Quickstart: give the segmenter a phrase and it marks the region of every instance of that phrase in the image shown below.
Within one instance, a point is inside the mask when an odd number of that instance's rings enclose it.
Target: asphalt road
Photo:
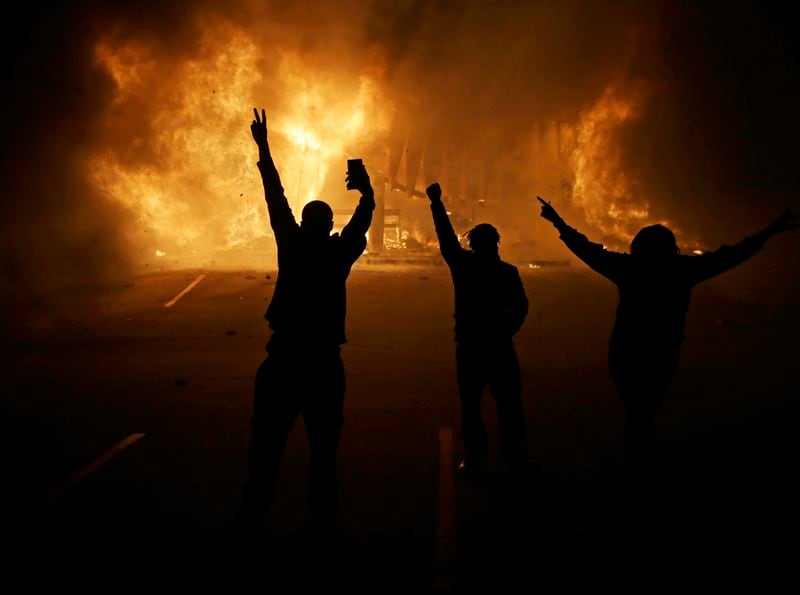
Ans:
[[[264,553],[263,592],[296,593],[327,587],[350,592],[395,593],[595,592],[602,587],[641,592],[711,589],[747,585],[767,591],[794,582],[800,487],[797,434],[800,337],[800,306],[791,296],[757,296],[738,288],[736,274],[695,290],[681,368],[660,419],[653,470],[658,499],[657,515],[643,527],[632,510],[623,475],[621,449],[622,412],[606,369],[605,351],[616,302],[615,288],[589,271],[578,267],[522,270],[532,310],[516,342],[522,366],[530,450],[543,469],[540,481],[519,483],[493,455],[491,481],[477,486],[453,474],[460,452],[452,327],[452,287],[445,267],[357,265],[349,281],[347,343],[342,352],[347,372],[346,421],[339,453],[344,530],[344,560],[339,578],[312,577],[305,483],[308,450],[300,421],[287,445],[273,517],[275,544]],[[2,386],[3,550],[0,589],[5,593],[235,593],[231,531],[244,472],[253,375],[263,356],[268,330],[262,316],[274,288],[275,271],[179,271],[138,276],[118,285],[84,289],[56,317],[40,319],[30,335],[4,342]],[[490,428],[496,427],[493,405],[487,395],[484,410]],[[169,307],[164,307],[202,274],[206,275]]]

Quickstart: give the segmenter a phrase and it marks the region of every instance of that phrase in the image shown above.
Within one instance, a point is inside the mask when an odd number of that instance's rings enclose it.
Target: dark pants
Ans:
[[[670,348],[662,346],[639,346],[639,349],[617,347],[612,345],[609,355],[610,370],[622,400],[625,414],[624,445],[625,456],[633,491],[639,496],[646,499],[650,498],[649,466],[651,447],[655,429],[657,415],[665,397],[677,367],[679,354],[679,347]]]
[[[254,416],[252,422],[252,437],[249,451],[248,474],[243,497],[243,521],[257,526],[270,512],[280,462],[288,435],[299,414],[303,414],[311,452],[308,486],[308,498],[314,533],[323,537],[335,534],[338,529],[338,487],[336,467],[337,447],[343,422],[343,404],[345,385],[344,369],[338,346],[317,351],[290,349],[271,352],[258,369],[255,382]]]
[[[456,350],[457,373],[462,412],[462,433],[467,457],[480,459],[487,454],[487,439],[486,430],[481,416],[480,405],[483,393],[487,385],[496,402],[502,455],[507,461],[516,462],[527,460],[526,432],[521,400],[521,389],[520,368],[512,342],[499,345],[475,345],[467,343],[458,343]]]

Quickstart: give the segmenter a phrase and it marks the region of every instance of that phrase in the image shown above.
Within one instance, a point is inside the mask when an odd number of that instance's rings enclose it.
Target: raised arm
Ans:
[[[444,259],[448,264],[452,264],[457,257],[465,251],[460,244],[448,216],[442,201],[442,191],[439,183],[434,183],[426,188],[426,193],[430,201],[430,206],[441,253]]]
[[[373,212],[375,208],[374,192],[366,168],[362,167],[360,171],[348,172],[346,179],[347,188],[361,191],[361,196],[353,214],[342,230],[341,235],[342,240],[352,247],[352,257],[354,262],[366,247],[366,234],[371,224]]]
[[[537,196],[537,198],[542,205],[541,216],[552,223],[560,233],[560,238],[574,254],[591,268],[612,281],[617,282],[625,264],[627,255],[606,250],[601,244],[593,243],[584,235],[568,225],[548,202]]]
[[[281,184],[280,178],[271,155],[267,138],[267,131],[265,110],[263,108],[260,117],[256,108],[253,109],[255,117],[251,124],[251,133],[258,147],[259,155],[258,167],[261,174],[271,225],[277,240],[286,234],[298,229],[298,227]]]
[[[783,214],[763,229],[732,246],[724,245],[715,251],[690,258],[691,276],[693,283],[698,283],[720,274],[742,263],[757,253],[770,238],[779,233],[797,228],[796,217],[790,210],[786,210]]]

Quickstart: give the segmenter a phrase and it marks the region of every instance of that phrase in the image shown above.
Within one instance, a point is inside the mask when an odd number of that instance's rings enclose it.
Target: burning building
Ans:
[[[6,182],[4,288],[10,294],[22,285],[44,295],[66,278],[98,278],[141,267],[274,267],[274,252],[248,128],[252,106],[266,106],[276,160],[295,212],[314,197],[329,200],[337,213],[347,213],[354,201],[342,184],[347,157],[362,157],[374,177],[382,204],[369,251],[428,245],[434,237],[423,189],[434,180],[442,183],[458,232],[483,219],[499,225],[505,249],[520,246],[517,259],[562,254],[556,240],[540,232],[534,196],[545,195],[596,238],[615,248],[625,248],[634,230],[646,223],[668,222],[686,251],[711,246],[746,233],[795,199],[797,186],[789,158],[797,84],[790,45],[779,16],[747,3],[703,8],[684,2],[595,4],[365,2],[277,4],[243,0],[224,3],[69,3],[19,17],[16,35],[8,34],[9,55],[17,55],[5,93],[4,175]]]

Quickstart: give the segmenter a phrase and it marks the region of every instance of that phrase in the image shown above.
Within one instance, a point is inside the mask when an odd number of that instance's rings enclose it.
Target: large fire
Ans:
[[[620,150],[614,140],[620,128],[636,118],[640,99],[636,94],[624,94],[617,87],[609,86],[597,102],[582,113],[576,126],[575,145],[570,157],[574,178],[572,193],[574,204],[584,212],[588,224],[599,229],[605,236],[616,239],[630,238],[648,220],[650,208],[648,200],[623,168]]]
[[[226,23],[216,22],[205,27],[199,50],[193,57],[175,62],[159,56],[154,48],[128,41],[120,43],[111,38],[98,41],[95,56],[116,82],[116,95],[107,112],[108,142],[90,161],[91,179],[108,197],[131,208],[140,223],[138,238],[149,254],[181,266],[262,264],[270,260],[259,240],[270,234],[263,198],[263,191],[255,164],[257,154],[248,130],[253,108],[282,93],[291,97],[274,110],[267,104],[270,140],[291,206],[296,212],[318,196],[332,167],[343,170],[348,148],[358,147],[368,122],[370,135],[387,126],[387,111],[376,84],[366,74],[360,75],[354,89],[344,91],[306,65],[289,50],[276,57],[279,88],[266,88],[258,67],[266,59],[256,42],[246,33]],[[226,262],[213,262],[222,255]]]
[[[646,93],[642,86],[633,86],[624,90],[617,85],[609,85],[597,101],[582,112],[576,124],[571,128],[572,147],[568,157],[573,178],[571,196],[573,205],[584,213],[587,224],[602,233],[606,241],[615,249],[626,250],[631,239],[642,226],[658,223],[670,227],[675,234],[680,244],[696,248],[699,244],[697,239],[689,237],[668,220],[654,218],[651,212],[651,203],[643,185],[626,170],[619,136],[623,128],[634,123],[641,113]],[[703,253],[695,248],[694,253]]]
[[[106,111],[106,142],[89,160],[89,176],[97,187],[112,200],[124,204],[135,213],[140,226],[130,232],[144,251],[143,261],[156,261],[171,266],[261,266],[274,263],[274,253],[249,125],[253,107],[266,106],[271,145],[291,205],[296,215],[310,199],[332,199],[325,194],[328,175],[344,175],[344,162],[351,152],[360,157],[363,146],[388,145],[394,107],[377,68],[343,75],[331,73],[290,46],[265,49],[255,35],[219,19],[206,21],[199,44],[187,55],[176,56],[153,44],[109,35],[99,40],[95,48],[96,61],[115,81],[115,94]],[[572,120],[556,124],[531,121],[519,124],[539,131],[535,161],[546,154],[556,159],[543,169],[559,172],[552,187],[571,189],[557,198],[566,199],[586,218],[575,223],[600,232],[615,247],[624,247],[638,228],[650,222],[650,204],[640,184],[626,171],[618,134],[621,128],[635,121],[644,100],[640,89],[609,85],[603,94]],[[436,179],[448,179],[448,172],[422,168]],[[543,149],[543,143],[557,145],[557,150]],[[546,180],[537,175],[536,185]]]

